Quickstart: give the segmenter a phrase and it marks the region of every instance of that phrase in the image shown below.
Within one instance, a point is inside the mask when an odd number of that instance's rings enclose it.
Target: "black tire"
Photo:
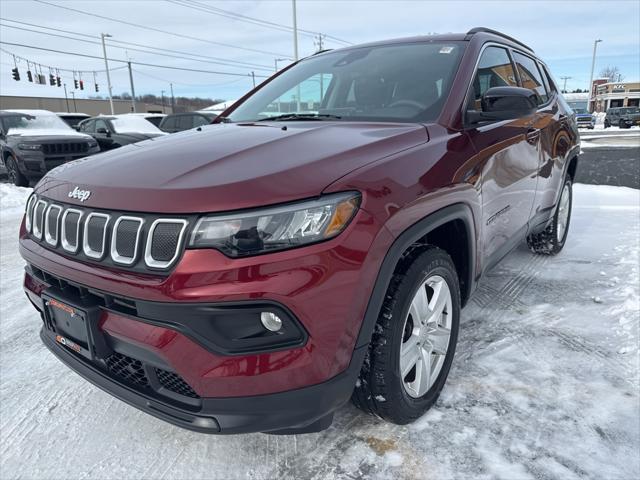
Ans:
[[[389,285],[360,375],[352,396],[352,401],[359,409],[394,423],[403,425],[411,422],[423,415],[436,401],[445,383],[454,357],[459,327],[460,305],[460,293],[457,273],[451,258],[445,251],[433,246],[428,246],[415,259],[394,275]],[[420,397],[414,398],[407,393],[400,374],[400,350],[405,332],[405,320],[408,316],[409,307],[414,296],[425,280],[435,275],[439,276],[447,282],[451,296],[451,330],[447,351],[440,371],[433,385]]]
[[[21,173],[14,156],[10,155],[5,159],[5,164],[9,180],[15,185],[21,187],[29,187],[29,181],[26,176]]]
[[[609,121],[605,119],[604,124],[604,128],[609,128],[611,125]]]
[[[631,128],[631,125],[627,125],[627,124],[624,120],[620,120],[619,123],[619,128],[622,129],[627,129]]]
[[[556,255],[562,250],[565,244],[569,229],[572,209],[572,180],[567,177],[563,186],[552,222],[545,230],[539,233],[528,236],[527,243],[532,252],[545,255]],[[564,189],[568,187],[568,215],[566,219],[566,223],[562,232],[561,238],[559,238],[558,226],[561,213],[561,205]]]

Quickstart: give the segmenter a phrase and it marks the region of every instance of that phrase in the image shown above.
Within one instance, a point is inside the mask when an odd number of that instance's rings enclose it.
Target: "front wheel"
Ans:
[[[11,154],[5,159],[5,164],[9,180],[17,186],[21,187],[25,187],[29,186],[29,182],[26,176],[21,173],[18,167],[16,159]]]
[[[550,255],[555,255],[563,249],[567,236],[570,222],[572,206],[572,180],[567,178],[563,187],[552,222],[545,230],[537,234],[532,234],[527,239],[528,246],[534,253]]]
[[[604,128],[609,128],[611,125],[609,121],[607,120],[605,120],[604,123]]]
[[[435,403],[445,383],[453,360],[459,327],[460,305],[460,295],[458,279],[454,264],[447,252],[430,245],[402,272],[395,274],[386,293],[368,352],[352,397],[353,403],[361,409],[397,424],[406,424],[420,417]]]

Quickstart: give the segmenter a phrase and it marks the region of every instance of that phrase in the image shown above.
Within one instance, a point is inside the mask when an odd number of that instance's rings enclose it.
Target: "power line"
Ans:
[[[85,11],[40,0],[33,0],[33,1],[58,8],[82,14],[131,26],[172,36],[193,40],[224,47],[237,49],[274,56],[283,56],[283,54],[258,49],[254,49],[249,47],[245,47],[218,42],[164,30],[123,20],[105,16],[90,12]]]
[[[236,68],[240,68],[240,67],[266,71],[271,71],[272,69],[266,66],[240,65],[236,65],[226,62],[212,61],[193,58],[186,58],[182,56],[154,52],[133,47],[128,47],[112,44],[113,40],[112,40],[107,44],[111,47],[127,50],[145,53],[158,56],[181,59],[182,60],[189,60],[203,63],[216,64],[220,64]],[[0,25],[6,28],[11,28],[23,31],[42,34],[55,37],[68,39],[80,42],[92,44],[101,45],[99,41],[87,40],[80,38],[75,38],[70,36],[46,32],[36,30],[23,27],[19,27],[0,23]],[[120,42],[130,45],[136,45],[129,42]],[[75,35],[84,35],[71,32],[66,32]],[[97,38],[87,34],[86,36],[90,38]],[[35,26],[38,28],[48,28],[46,27]],[[146,48],[155,48],[153,47],[149,47],[143,46]],[[185,52],[183,54],[191,55]]]
[[[167,2],[189,8],[232,19],[281,31],[291,32],[293,29],[291,26],[252,17],[211,6],[196,1],[176,0],[166,0]],[[307,30],[298,29],[299,33],[307,36],[315,37],[320,33]],[[329,35],[324,35],[325,37],[330,38],[337,42],[349,45],[354,43]]]
[[[211,87],[222,86],[237,83],[245,78],[239,78],[232,80],[224,82],[216,83],[202,83],[196,84],[190,83],[178,82],[159,77],[143,72],[139,69],[135,70],[136,75],[140,75],[154,79],[160,81],[167,83],[173,83],[174,85],[178,85],[196,87]],[[250,77],[248,74],[247,79]]]
[[[116,43],[123,45],[132,46],[172,53],[211,60],[209,63],[231,66],[235,67],[237,63],[238,67],[261,69],[267,71],[272,70],[269,66],[262,64],[227,59],[205,55],[197,54],[176,50],[135,43],[120,40],[110,39],[108,45],[116,48],[125,49],[125,47],[113,44]],[[98,36],[54,28],[0,17],[0,20],[27,26],[89,38],[95,40],[99,38]],[[84,40],[33,30],[24,28],[23,30],[28,31],[80,41]],[[8,25],[4,25],[10,28],[19,29],[19,27]],[[141,50],[141,52],[154,54],[154,53]],[[89,41],[85,40],[85,42],[94,43]],[[135,49],[128,48],[130,51]]]
[[[167,69],[192,72],[243,77],[247,77],[251,75],[234,72],[228,72],[205,70],[154,64],[131,61],[132,64],[136,65]],[[70,55],[88,58],[103,60],[103,57],[75,52],[64,51],[53,49],[16,43],[8,42],[0,40],[1,45],[2,44],[21,47],[50,52]],[[125,60],[108,58],[109,61],[125,63],[129,60]],[[267,76],[261,75],[257,75],[255,77],[268,78]]]

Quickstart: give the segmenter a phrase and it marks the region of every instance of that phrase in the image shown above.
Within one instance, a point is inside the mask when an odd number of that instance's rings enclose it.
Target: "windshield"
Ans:
[[[17,113],[14,115],[3,116],[2,121],[7,132],[13,129],[42,130],[50,130],[54,129],[61,130],[72,130],[70,126],[68,125],[55,114],[42,114],[34,115]]]
[[[418,122],[433,120],[438,116],[447,96],[464,47],[464,42],[418,43],[364,47],[327,53],[305,59],[270,82],[242,103],[226,120],[233,122],[253,121],[286,115],[283,120],[298,115],[313,119],[327,118],[344,120]]]
[[[116,133],[124,133],[128,132],[143,133],[157,133],[161,134],[164,133],[144,117],[132,115],[125,115],[117,117],[112,117],[111,122]]]
[[[640,108],[623,108],[625,109],[621,109],[620,113],[623,114],[635,114],[640,113]]]
[[[573,111],[577,114],[587,114],[588,112],[583,108],[577,108]]]

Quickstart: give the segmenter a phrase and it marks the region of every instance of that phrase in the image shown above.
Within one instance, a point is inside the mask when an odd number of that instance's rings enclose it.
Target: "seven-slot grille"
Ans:
[[[57,249],[85,260],[140,270],[167,270],[174,265],[181,253],[189,221],[183,218],[166,218],[155,215],[136,215],[113,212],[95,211],[83,208],[72,207],[32,195],[27,203],[25,226],[34,239],[51,248]]]
[[[42,146],[42,150],[45,155],[58,155],[73,154],[84,153],[88,152],[89,148],[89,143],[85,141],[86,142],[75,142],[43,144]]]

